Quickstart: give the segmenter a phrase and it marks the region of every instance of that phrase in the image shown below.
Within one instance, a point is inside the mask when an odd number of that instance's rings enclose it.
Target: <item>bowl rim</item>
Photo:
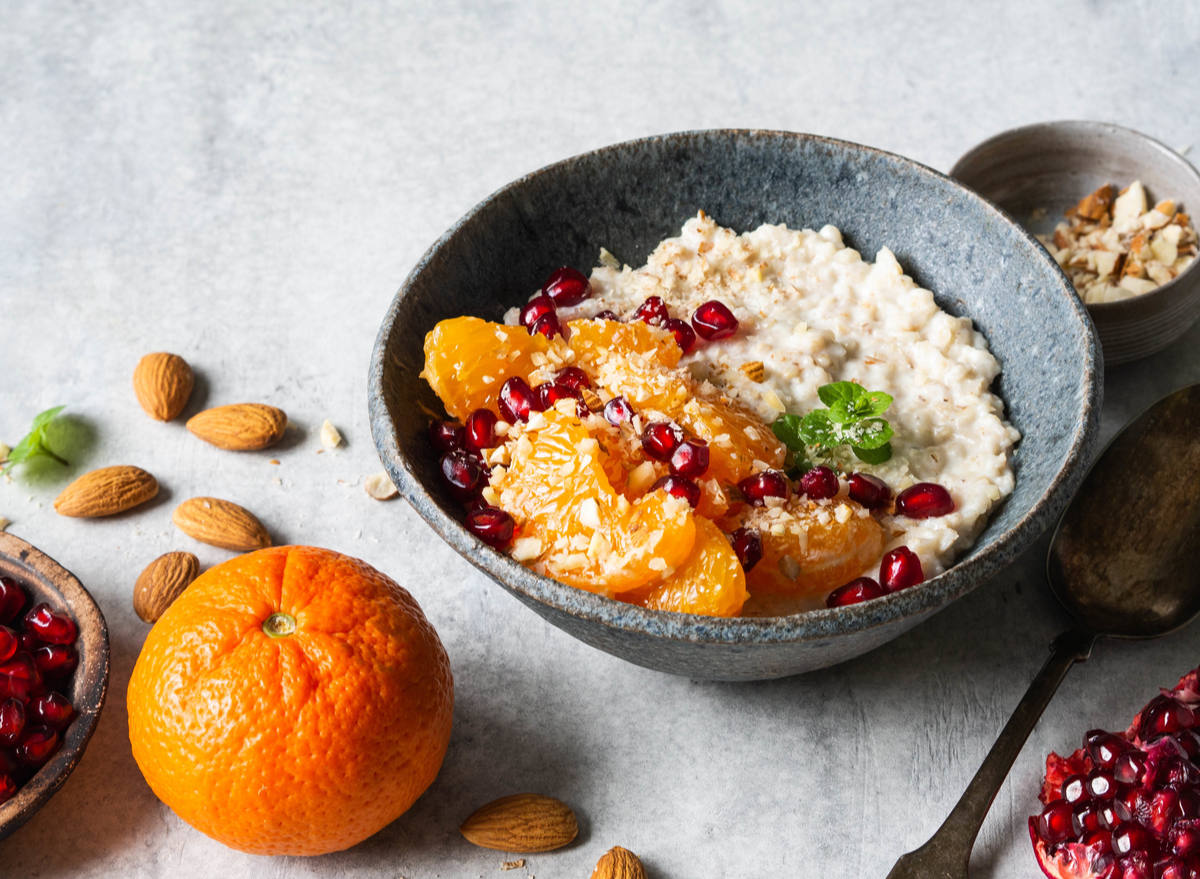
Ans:
[[[53,559],[26,541],[6,532],[0,532],[0,555],[14,567],[24,570],[28,579],[37,580],[57,593],[70,610],[78,626],[81,641],[86,632],[99,634],[96,650],[89,649],[83,656],[75,673],[80,689],[75,698],[76,718],[66,730],[60,748],[10,800],[0,805],[0,839],[4,839],[25,824],[63,785],[79,762],[95,729],[106,698],[110,667],[110,649],[107,625],[100,608],[78,578]]]
[[[1035,238],[1001,209],[955,179],[919,162],[878,148],[822,136],[788,131],[728,128],[673,132],[616,143],[555,162],[515,179],[476,204],[433,243],[410,272],[389,305],[372,351],[368,381],[368,403],[373,437],[381,460],[396,486],[425,522],[464,558],[523,601],[624,632],[674,641],[721,645],[812,642],[887,626],[897,621],[934,612],[965,594],[1023,551],[1057,519],[1078,486],[1096,445],[1103,392],[1103,359],[1091,318],[1059,267]],[[969,558],[917,586],[857,605],[778,616],[721,618],[647,609],[570,586],[536,573],[481,542],[441,508],[423,486],[397,443],[395,425],[385,405],[383,383],[387,341],[396,324],[400,305],[410,293],[415,279],[436,260],[440,251],[459,230],[496,201],[533,180],[583,160],[638,147],[705,138],[765,138],[813,142],[899,164],[956,190],[1026,238],[1056,271],[1060,293],[1088,331],[1082,366],[1083,382],[1082,406],[1067,455],[1045,491],[1015,524]]]
[[[1001,131],[970,148],[956,160],[947,175],[956,180],[961,165],[974,158],[978,154],[1016,136],[1042,130],[1073,129],[1107,135],[1117,134],[1130,137],[1174,164],[1200,188],[1200,170],[1178,151],[1161,141],[1135,129],[1117,124],[1091,120],[1054,120],[1023,125]],[[1110,315],[1112,319],[1119,319],[1120,315],[1135,308],[1141,309],[1160,294],[1172,292],[1181,279],[1189,279],[1200,263],[1200,258],[1196,258],[1184,271],[1166,283],[1146,293],[1113,302],[1084,304],[1087,309]]]

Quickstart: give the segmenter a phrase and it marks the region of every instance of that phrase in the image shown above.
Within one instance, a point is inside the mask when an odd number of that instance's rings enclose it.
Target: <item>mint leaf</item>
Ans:
[[[777,439],[785,445],[791,452],[804,452],[805,444],[800,432],[801,426],[801,418],[795,415],[785,414],[780,416],[772,423],[771,428]]]
[[[45,433],[51,422],[66,407],[58,406],[38,414],[34,419],[30,431],[10,452],[0,471],[4,473],[10,472],[13,467],[39,457],[48,457],[66,466],[68,462],[55,453],[46,442]]]
[[[870,449],[878,448],[887,443],[895,433],[888,422],[882,419],[869,419],[857,423],[848,432],[847,441],[854,447]]]
[[[823,410],[817,409],[805,415],[801,422],[800,435],[807,446],[830,447],[840,444],[839,434],[830,421],[829,410]]]
[[[852,450],[857,457],[864,462],[870,464],[880,464],[889,460],[892,455],[892,450],[890,442],[886,442],[877,448],[870,449],[854,446],[852,446]]]
[[[863,398],[867,405],[864,413],[865,417],[878,417],[883,415],[893,402],[893,397],[885,392],[874,391],[866,393]]]
[[[820,399],[826,406],[831,408],[840,401],[851,402],[866,392],[861,386],[849,381],[842,381],[818,387],[818,395]]]

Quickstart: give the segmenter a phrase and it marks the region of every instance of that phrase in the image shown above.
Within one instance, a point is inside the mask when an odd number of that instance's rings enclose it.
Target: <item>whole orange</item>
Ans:
[[[136,762],[155,794],[191,826],[233,848],[255,854],[315,855],[344,849],[370,836],[405,812],[436,777],[447,749],[453,713],[453,686],[447,653],[411,594],[362,561],[315,547],[276,547],[249,553],[212,568],[192,583],[152,628],[138,659],[127,691],[130,737]]]

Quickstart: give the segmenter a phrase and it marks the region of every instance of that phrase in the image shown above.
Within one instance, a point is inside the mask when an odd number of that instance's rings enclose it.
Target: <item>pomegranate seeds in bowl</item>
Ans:
[[[0,603],[9,622],[7,626],[0,626],[0,654],[7,654],[0,663],[0,803],[10,799],[61,746],[62,736],[76,716],[75,708],[64,692],[79,661],[74,645],[79,633],[75,621],[44,603],[39,603],[22,615],[21,611],[30,600],[22,586],[12,577],[0,576]]]
[[[1190,879],[1200,874],[1200,770],[1193,761],[1200,753],[1194,728],[1200,725],[1200,668],[1183,676],[1173,689],[1151,699],[1124,732],[1086,731],[1080,748],[1065,758],[1053,752],[1048,756],[1041,794],[1042,811],[1029,819],[1029,832],[1038,864],[1050,879],[1126,879],[1130,877]]]

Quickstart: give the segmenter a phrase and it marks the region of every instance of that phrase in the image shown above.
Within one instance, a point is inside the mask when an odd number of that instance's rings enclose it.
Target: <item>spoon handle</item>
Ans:
[[[1030,686],[963,795],[938,831],[920,848],[901,857],[888,875],[888,879],[923,879],[934,876],[949,879],[967,879],[971,849],[988,810],[1030,733],[1072,665],[1089,657],[1096,634],[1081,626],[1076,626],[1052,641],[1050,656]]]

